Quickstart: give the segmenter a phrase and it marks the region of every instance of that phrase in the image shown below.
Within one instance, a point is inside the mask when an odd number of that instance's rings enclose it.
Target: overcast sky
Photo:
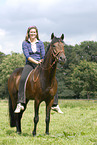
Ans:
[[[78,44],[83,41],[97,41],[97,0],[0,0],[0,51],[6,54],[8,54],[12,52],[10,51],[22,53],[22,43],[25,38],[26,32],[28,27],[34,25],[38,27],[40,39],[44,42],[45,41],[50,41],[50,37],[52,32],[54,32],[57,37],[60,37],[62,33],[66,36],[64,40],[66,44],[68,44],[73,45]]]

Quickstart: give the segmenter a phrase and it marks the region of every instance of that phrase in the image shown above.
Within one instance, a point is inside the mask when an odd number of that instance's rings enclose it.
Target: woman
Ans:
[[[25,82],[27,77],[31,70],[35,68],[38,65],[36,64],[40,64],[44,58],[45,52],[44,46],[43,42],[39,40],[38,31],[37,27],[36,26],[32,26],[28,28],[26,36],[25,41],[23,41],[22,46],[23,52],[26,58],[26,63],[21,76],[19,87],[18,95],[18,99],[17,103],[18,103],[16,108],[15,113],[19,113],[22,110],[24,110],[24,106],[23,106],[26,102],[25,91],[24,93],[25,87]]]
[[[26,63],[22,73],[19,86],[18,97],[17,106],[15,111],[13,112],[18,113],[20,113],[21,110],[24,110],[24,104],[26,103],[25,90],[25,85],[26,79],[31,70],[35,68],[38,65],[36,64],[40,64],[44,58],[45,54],[45,52],[44,45],[42,41],[40,41],[38,33],[38,30],[36,26],[32,26],[28,28],[26,36],[25,41],[23,41],[22,46],[23,52],[26,58]],[[58,105],[58,99],[56,98],[58,98],[56,95],[55,99],[56,97],[55,102],[55,104],[52,109],[58,112],[59,108],[60,109]],[[56,103],[57,101],[57,105]],[[60,111],[59,113],[61,113]]]

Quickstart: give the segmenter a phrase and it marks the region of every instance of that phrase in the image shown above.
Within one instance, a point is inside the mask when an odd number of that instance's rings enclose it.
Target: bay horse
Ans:
[[[52,39],[50,45],[49,43],[48,49],[45,55],[45,57],[42,63],[35,68],[35,69],[30,72],[28,79],[26,83],[25,96],[26,94],[26,103],[24,107],[25,109],[19,113],[14,113],[15,108],[16,109],[18,94],[19,83],[21,75],[23,68],[17,68],[10,76],[8,80],[9,101],[9,107],[10,125],[12,127],[16,127],[16,130],[20,135],[21,131],[21,119],[24,111],[25,111],[27,104],[29,101],[30,100],[34,100],[34,109],[35,113],[34,120],[34,125],[33,136],[37,135],[36,134],[36,130],[37,124],[39,120],[39,106],[42,101],[45,101],[46,105],[46,134],[49,134],[49,128],[50,116],[50,112],[54,99],[57,89],[57,81],[55,75],[56,74],[57,62],[61,63],[65,62],[66,57],[65,56],[64,47],[64,43],[63,38],[64,40],[64,34],[62,34],[60,38],[55,37],[54,34],[55,33],[52,33],[51,38]]]

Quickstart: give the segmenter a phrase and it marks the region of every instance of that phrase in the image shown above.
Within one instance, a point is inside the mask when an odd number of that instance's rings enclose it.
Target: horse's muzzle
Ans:
[[[58,60],[58,61],[60,64],[64,64],[66,61],[66,56],[63,54],[61,54]]]

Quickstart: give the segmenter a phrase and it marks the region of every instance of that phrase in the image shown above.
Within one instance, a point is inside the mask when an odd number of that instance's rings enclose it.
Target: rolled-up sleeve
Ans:
[[[27,60],[29,57],[30,57],[27,45],[27,42],[25,40],[22,44],[22,49],[24,54]]]

